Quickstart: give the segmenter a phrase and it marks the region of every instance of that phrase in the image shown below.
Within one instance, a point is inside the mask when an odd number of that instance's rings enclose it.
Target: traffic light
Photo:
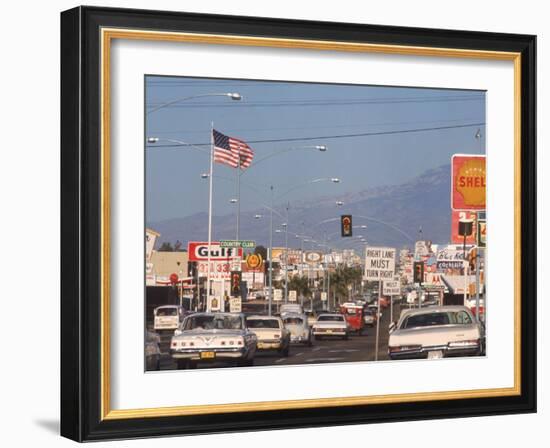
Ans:
[[[469,266],[471,271],[475,271],[476,265],[476,259],[478,255],[477,252],[477,248],[474,248],[470,250],[468,254],[468,258]]]
[[[352,237],[352,215],[341,215],[341,236],[344,237]]]
[[[241,295],[241,290],[242,272],[240,271],[231,271],[230,291],[232,296],[237,297]]]
[[[197,263],[193,261],[189,261],[191,262],[188,262],[188,277],[195,277],[197,272]]]
[[[413,279],[414,283],[419,283],[419,284],[423,283],[424,277],[424,263],[422,262],[414,262],[413,267]]]

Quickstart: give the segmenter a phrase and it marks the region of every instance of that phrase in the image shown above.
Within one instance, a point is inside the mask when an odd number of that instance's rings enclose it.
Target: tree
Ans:
[[[157,250],[160,252],[173,252],[174,250],[174,249],[171,244],[172,243],[167,242],[163,242],[159,249]]]
[[[348,287],[353,285],[362,280],[362,269],[359,267],[338,266],[336,271],[330,274],[331,292],[335,292],[338,302],[342,303],[346,301],[349,294]]]
[[[288,290],[296,290],[298,296],[309,297],[311,294],[311,289],[309,288],[308,279],[306,276],[300,276],[296,275],[289,278],[289,283]]]
[[[261,245],[257,245],[254,250],[254,254],[260,254],[263,260],[267,260],[267,248]]]

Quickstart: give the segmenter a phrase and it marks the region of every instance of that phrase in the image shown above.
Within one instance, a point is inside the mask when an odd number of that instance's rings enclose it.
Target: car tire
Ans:
[[[291,345],[287,345],[286,347],[281,353],[283,357],[287,357],[289,356],[290,346]]]
[[[189,368],[189,362],[190,361],[178,359],[180,360],[176,360],[177,368],[179,370],[184,370]]]

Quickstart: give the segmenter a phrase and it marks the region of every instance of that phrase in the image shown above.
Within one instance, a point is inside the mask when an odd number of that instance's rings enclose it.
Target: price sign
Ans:
[[[288,293],[289,301],[294,302],[298,301],[297,300],[297,291],[295,290],[290,290]]]

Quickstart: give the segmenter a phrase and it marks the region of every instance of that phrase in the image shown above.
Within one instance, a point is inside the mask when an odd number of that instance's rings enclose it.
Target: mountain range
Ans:
[[[301,241],[295,235],[304,233],[318,242],[323,242],[326,235],[328,245],[341,248],[358,248],[358,241],[354,242],[349,238],[340,238],[340,214],[349,214],[353,216],[354,235],[362,235],[372,246],[413,247],[415,239],[425,239],[437,243],[448,243],[450,236],[451,217],[450,200],[450,187],[451,173],[450,165],[445,165],[424,172],[418,176],[399,185],[380,186],[342,195],[321,197],[314,201],[290,203],[289,213],[289,228],[288,239],[289,247],[300,247]],[[154,229],[161,234],[157,242],[157,247],[164,242],[174,243],[179,240],[186,247],[188,241],[207,241],[208,214],[203,212],[181,218],[177,218],[147,223],[147,227]],[[259,209],[240,213],[240,239],[253,240],[266,247],[269,243],[269,210]],[[213,241],[235,238],[235,213],[221,216],[213,216]],[[286,212],[284,206],[275,207],[274,227],[282,222],[282,218],[275,215],[284,216]],[[274,232],[273,247],[284,246],[284,232]],[[304,248],[310,249],[311,242],[305,242]],[[337,200],[343,202],[342,206],[336,207]],[[261,219],[254,219],[257,214],[263,215]],[[366,225],[367,229],[359,227]]]

